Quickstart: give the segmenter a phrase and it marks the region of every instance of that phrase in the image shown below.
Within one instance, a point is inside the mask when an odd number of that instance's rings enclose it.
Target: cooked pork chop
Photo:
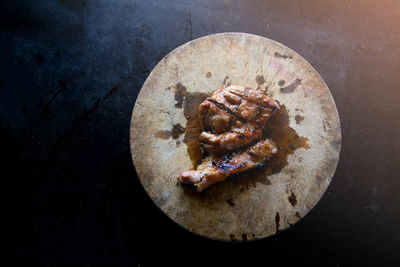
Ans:
[[[221,88],[200,104],[199,110],[204,132],[201,133],[200,140],[205,150],[213,154],[223,154],[246,145],[261,138],[263,128],[270,117],[279,110],[279,105],[272,99],[271,99],[262,92],[257,90],[237,85],[232,85],[225,88]]]
[[[189,184],[194,184],[199,192],[200,192],[211,185],[225,180],[227,177],[236,173],[242,172],[260,165],[277,153],[277,148],[274,142],[268,139],[259,142],[241,152],[233,153],[220,157],[214,156],[210,156],[204,159],[200,165],[198,165],[197,169],[193,171],[185,171],[181,173],[179,179],[182,183]]]

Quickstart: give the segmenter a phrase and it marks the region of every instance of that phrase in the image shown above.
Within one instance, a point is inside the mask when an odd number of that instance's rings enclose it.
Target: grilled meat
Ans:
[[[204,149],[214,154],[222,154],[247,145],[257,139],[260,139],[262,135],[262,127],[255,125],[252,123],[245,123],[240,127],[231,127],[230,131],[219,134],[214,134],[207,132],[202,132],[199,137]]]
[[[223,154],[246,145],[261,138],[263,128],[270,117],[279,109],[279,105],[260,91],[237,85],[232,85],[226,88],[221,88],[200,104],[199,110],[204,132],[201,133],[200,140],[205,150],[213,154]]]
[[[268,139],[259,142],[241,152],[233,153],[221,157],[215,156],[210,156],[204,159],[195,171],[185,171],[181,173],[179,179],[182,183],[189,184],[194,184],[199,192],[213,184],[224,181],[228,176],[245,171],[260,165],[277,153],[277,148],[275,143]]]
[[[210,153],[195,170],[185,171],[181,173],[179,179],[181,183],[190,184],[194,184],[199,192],[213,184],[223,181],[228,177],[234,174],[239,173],[258,166],[268,160],[277,153],[277,148],[274,142],[268,139],[253,144],[261,138],[263,129],[268,119],[279,110],[279,105],[260,91],[237,85],[233,85],[226,88],[221,88],[214,93],[200,104],[199,110],[203,131],[200,135],[199,139],[204,149]],[[232,152],[238,149],[241,151]]]

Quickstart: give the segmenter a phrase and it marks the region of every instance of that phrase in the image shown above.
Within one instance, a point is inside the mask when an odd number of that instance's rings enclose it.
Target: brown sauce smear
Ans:
[[[162,130],[158,131],[154,134],[155,136],[156,137],[164,140],[168,140],[171,136],[171,132],[168,130]]]
[[[162,130],[158,131],[154,134],[155,136],[156,137],[164,140],[168,140],[171,136],[174,139],[178,139],[181,134],[185,133],[185,128],[181,126],[178,122],[178,124],[174,124],[172,129],[170,130],[172,131],[166,130]]]
[[[300,115],[296,115],[295,118],[296,124],[300,124],[303,119],[304,121],[304,117]]]
[[[181,134],[185,133],[185,128],[181,126],[178,122],[178,124],[174,124],[172,129],[171,131],[171,135],[173,139],[178,139]]]
[[[287,59],[288,58],[292,59],[293,57],[291,55],[287,56],[289,55],[280,54],[280,53],[276,51],[274,54],[275,57],[280,58]]]
[[[264,76],[262,75],[257,75],[255,79],[257,83],[257,84],[261,86],[262,85],[266,82]]]
[[[309,149],[308,138],[299,136],[295,130],[289,126],[289,116],[288,111],[285,105],[280,105],[280,110],[269,119],[263,133],[263,140],[268,138],[274,141],[278,147],[278,152],[271,160],[266,162],[262,167],[253,169],[237,175],[233,179],[234,183],[243,185],[243,186],[248,188],[252,185],[255,186],[257,182],[262,183],[267,185],[272,183],[268,180],[267,176],[278,173],[286,166],[288,165],[287,157],[295,152],[295,150],[300,148]]]
[[[175,87],[175,100],[176,102],[175,107],[178,108],[182,108],[182,102],[183,102],[185,97],[187,93],[187,88],[180,83],[177,83]]]
[[[287,86],[285,87],[280,88],[280,90],[281,92],[286,94],[291,93],[300,85],[301,85],[301,79],[296,79],[296,80]]]
[[[183,106],[184,110],[183,110],[185,118],[187,119],[186,130],[183,142],[187,145],[187,151],[193,164],[194,168],[200,163],[203,157],[203,150],[201,144],[199,140],[199,136],[202,132],[202,128],[199,113],[199,107],[200,103],[204,101],[209,95],[204,93],[191,93],[185,91],[184,105]]]
[[[294,193],[293,191],[289,197],[288,195],[288,200],[292,206],[296,206],[297,202],[297,198],[295,194]]]
[[[288,164],[287,157],[295,152],[295,150],[300,148],[309,149],[308,138],[299,136],[295,130],[289,126],[289,116],[288,111],[285,105],[280,105],[280,110],[274,115],[271,118],[267,123],[263,135],[264,139],[268,138],[273,140],[278,146],[278,152],[271,160],[266,163],[265,172],[268,175],[278,173],[282,169]]]

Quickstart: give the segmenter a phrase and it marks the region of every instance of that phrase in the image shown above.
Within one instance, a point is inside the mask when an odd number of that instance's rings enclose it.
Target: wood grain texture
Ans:
[[[219,240],[250,240],[268,237],[294,224],[307,214],[318,202],[327,188],[334,174],[339,158],[341,146],[341,133],[339,117],[334,101],[327,86],[311,65],[295,52],[283,45],[263,37],[242,33],[223,33],[206,36],[187,43],[177,48],[161,60],[153,70],[144,84],[136,101],[131,120],[130,135],[131,154],[138,176],[146,191],[157,206],[174,221],[188,230],[206,237]],[[267,93],[286,107],[289,114],[289,123],[299,136],[308,138],[309,149],[300,148],[287,158],[289,164],[279,172],[264,178],[269,182],[256,182],[249,186],[240,185],[229,179],[222,183],[214,185],[200,194],[184,186],[177,185],[177,178],[180,172],[191,168],[192,164],[182,134],[176,139],[164,135],[179,123],[185,128],[187,121],[181,108],[177,107],[174,90],[178,84],[183,85],[189,93],[211,93],[226,83],[238,84],[263,90],[267,89]]]

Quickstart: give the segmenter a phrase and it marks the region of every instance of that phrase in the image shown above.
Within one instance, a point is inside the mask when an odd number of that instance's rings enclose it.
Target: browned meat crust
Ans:
[[[259,142],[252,146],[241,152],[229,154],[221,157],[211,156],[205,158],[195,171],[185,171],[180,174],[180,182],[185,183],[194,184],[199,192],[211,185],[224,180],[231,175],[242,172],[255,167],[263,163],[268,160],[277,153],[277,148],[274,142],[268,139]]]

